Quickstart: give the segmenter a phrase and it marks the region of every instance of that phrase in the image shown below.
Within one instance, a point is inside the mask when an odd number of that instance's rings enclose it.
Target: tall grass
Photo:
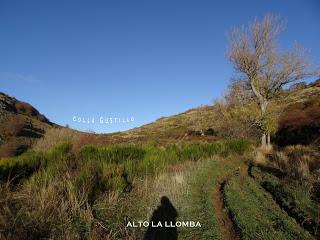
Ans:
[[[41,153],[33,152],[29,152],[24,154],[17,157],[11,158],[2,158],[0,161],[0,181],[6,181],[14,179],[16,181],[22,178],[24,178],[30,175],[46,163],[46,159],[44,155]]]
[[[2,158],[0,160],[0,181],[6,181],[11,180],[18,181],[18,180],[29,176],[35,172],[42,169],[46,168],[48,164],[50,165],[60,164],[61,160],[65,158],[66,154],[70,151],[72,147],[70,143],[65,142],[56,146],[46,153],[42,152],[30,151],[26,153],[16,157]]]
[[[101,147],[97,146],[86,146],[81,149],[79,153],[71,153],[72,149],[71,143],[67,142],[62,142],[56,145],[46,152],[30,151],[20,156],[12,158],[4,158],[0,159],[0,180],[6,180],[9,178],[21,176],[20,178],[26,177],[34,172],[45,168],[49,171],[58,171],[59,166],[65,165],[72,169],[83,165],[87,162],[93,162],[102,169],[114,164],[120,165],[131,179],[136,176],[153,175],[165,171],[169,165],[188,160],[196,161],[216,155],[221,155],[225,156],[232,153],[241,154],[248,149],[249,145],[246,141],[240,140],[231,140],[229,141],[218,141],[214,143],[203,143],[185,144],[181,146],[174,145],[170,145],[166,147],[160,147],[150,144],[135,146],[134,145]]]
[[[188,159],[196,161],[200,159],[207,158],[214,155],[221,155],[226,156],[233,153],[238,154],[243,154],[249,148],[249,144],[247,141],[243,140],[239,140],[217,141],[218,142],[204,144],[202,143],[198,143],[186,145],[181,149],[180,154],[180,159]]]
[[[0,221],[0,237],[18,239],[30,235],[35,239],[39,238],[60,239],[104,239],[113,234],[108,225],[108,220],[112,217],[107,215],[105,211],[110,205],[108,201],[117,200],[119,195],[129,191],[134,181],[138,179],[159,176],[167,171],[172,166],[209,157],[217,154],[226,155],[232,153],[241,154],[248,149],[248,144],[242,140],[197,144],[172,145],[164,147],[149,144],[143,145],[111,146],[85,146],[78,152],[73,152],[71,143],[63,142],[45,152],[29,152],[18,157],[0,160],[0,176],[3,180],[20,176],[18,180],[23,179],[13,192],[10,187],[1,186],[0,191],[5,192],[0,197],[1,206],[0,213],[3,217]]]
[[[48,151],[62,142],[66,142],[73,143],[80,139],[81,135],[85,134],[68,128],[50,128],[46,130],[46,133],[43,138],[40,138],[33,146],[33,150],[38,151]]]
[[[286,146],[283,150],[273,153],[271,160],[272,165],[273,164],[288,176],[295,179],[302,180],[307,179],[310,175],[310,173],[314,172],[320,168],[319,158],[320,156],[318,152],[310,147],[301,145],[294,145],[290,146]]]
[[[102,161],[110,163],[114,163],[119,164],[129,160],[130,161],[136,161],[142,159],[145,153],[146,152],[142,149],[138,147],[132,146],[120,146],[104,147],[86,146],[81,149],[80,154],[83,159],[86,160],[90,161],[95,160]]]

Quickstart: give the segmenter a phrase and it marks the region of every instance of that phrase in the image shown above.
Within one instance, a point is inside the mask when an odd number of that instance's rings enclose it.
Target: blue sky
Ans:
[[[111,132],[124,130],[154,121],[158,118],[182,112],[191,108],[212,103],[212,99],[221,96],[225,91],[231,76],[234,74],[231,64],[225,56],[227,44],[226,33],[231,27],[246,24],[256,16],[261,17],[268,13],[273,13],[287,19],[288,23],[286,30],[280,36],[280,44],[282,48],[288,48],[296,41],[311,51],[315,63],[320,65],[320,1],[310,1],[269,0],[255,1],[242,0],[207,1],[169,1],[165,0],[155,1],[121,0],[117,1],[43,0],[23,0],[19,1],[0,0],[0,90],[21,100],[31,103],[52,121],[62,125],[68,124],[74,128],[82,130],[93,130],[97,132]],[[127,123],[99,124],[100,116],[125,118],[133,116],[135,121]],[[95,124],[73,122],[73,117],[95,118]]]

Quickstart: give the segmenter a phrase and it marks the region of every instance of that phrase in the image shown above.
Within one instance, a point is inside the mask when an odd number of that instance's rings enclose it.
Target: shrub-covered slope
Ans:
[[[39,113],[39,111],[29,104],[18,100],[5,94],[0,92],[0,156],[11,156],[19,154],[23,152],[31,146],[35,139],[42,137],[47,129],[54,126],[45,116]]]

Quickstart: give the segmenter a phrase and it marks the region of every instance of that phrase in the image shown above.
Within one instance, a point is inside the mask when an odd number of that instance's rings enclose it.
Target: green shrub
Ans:
[[[144,157],[138,164],[134,169],[138,175],[151,175],[158,174],[164,171],[168,166],[176,163],[180,161],[181,161],[180,155],[181,149],[179,148],[175,145],[170,145],[166,147],[158,147],[154,145],[147,145],[142,147],[145,151],[145,153]],[[133,172],[128,172],[130,173],[133,174]]]
[[[54,159],[58,159],[71,151],[72,147],[72,144],[68,142],[62,142],[58,144],[51,149],[48,154],[49,157]]]
[[[108,163],[122,163],[128,160],[134,161],[142,159],[145,153],[146,152],[142,149],[134,146],[120,146],[104,147],[86,146],[81,149],[80,154],[83,159],[88,160],[95,160],[104,161]]]
[[[167,165],[167,160],[165,156],[166,153],[164,149],[162,149],[155,147],[149,146],[143,159],[139,162],[138,169],[135,170],[139,171],[136,173],[142,175],[153,175],[159,173],[165,169]]]
[[[29,152],[22,155],[18,157],[10,159],[12,165],[15,161],[20,161],[20,167],[24,173],[25,172],[30,174],[22,174],[16,171],[11,173],[11,177],[20,179],[28,176],[32,174],[30,181],[36,184],[47,183],[53,179],[53,177],[58,176],[65,174],[68,170],[72,169],[73,165],[77,163],[76,158],[74,154],[70,152],[72,147],[70,143],[65,142],[59,144],[54,147],[48,152]]]
[[[216,155],[223,155],[225,156],[229,154],[242,154],[249,149],[249,143],[243,140],[232,140],[228,141],[219,141],[212,143],[193,143],[185,144],[179,147],[176,145],[170,145],[165,148],[161,148],[151,145],[143,146],[146,153],[143,159],[139,162],[139,166],[137,167],[129,163],[125,164],[131,169],[131,172],[135,172],[144,175],[146,174],[151,175],[159,173],[166,170],[168,166],[179,162],[188,161],[186,160],[196,161]]]
[[[106,147],[86,146],[81,149],[80,153],[76,154],[72,153],[72,144],[68,142],[63,142],[55,146],[48,153],[34,152],[30,152],[14,158],[0,159],[0,180],[4,180],[10,178],[23,178],[42,168],[46,168],[46,173],[41,173],[37,178],[45,176],[45,180],[50,176],[60,175],[68,171],[69,172],[77,171],[78,167],[86,162],[96,162],[93,164],[98,164],[97,161],[102,163],[99,165],[119,164],[131,180],[138,175],[142,176],[146,174],[153,175],[166,170],[168,166],[182,161],[191,160],[195,161],[215,155],[227,155],[232,153],[241,154],[248,149],[248,143],[242,140],[233,140],[229,141],[219,141],[212,143],[200,143],[186,144],[179,147],[176,145],[170,145],[164,148],[157,147],[154,143],[142,146],[112,146]]]
[[[195,161],[200,159],[201,158],[202,158],[205,153],[205,152],[201,150],[201,145],[199,144],[192,144],[182,147],[181,151],[180,152],[180,159],[189,160]]]
[[[120,193],[124,190],[127,184],[124,177],[125,174],[122,166],[117,164],[110,164],[100,161],[90,161],[84,163],[79,170],[75,178],[76,185],[78,190],[87,193],[89,201],[93,203],[96,198],[100,193],[107,192],[111,192],[111,191]]]
[[[180,158],[183,159],[193,160],[195,161],[200,159],[209,157],[215,155],[221,155],[226,156],[230,154],[242,154],[246,151],[247,151],[249,147],[249,143],[247,141],[243,140],[231,140],[227,141],[219,141],[212,143],[201,143],[189,144],[182,147],[180,154]]]
[[[17,157],[9,158],[4,158],[0,159],[0,181],[6,181],[10,179],[13,179],[14,181],[18,181],[18,180],[28,176],[46,164],[46,160],[45,156],[41,153],[33,152],[31,151]]]
[[[229,140],[225,142],[226,148],[224,154],[230,154],[235,153],[233,154],[238,154],[242,155],[243,154],[247,151],[248,151],[250,147],[250,143],[247,141],[243,139],[235,139],[233,140]]]

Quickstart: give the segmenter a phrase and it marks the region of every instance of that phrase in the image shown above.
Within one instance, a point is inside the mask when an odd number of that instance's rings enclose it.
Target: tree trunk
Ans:
[[[267,146],[270,147],[271,146],[270,133],[268,133],[267,136]]]
[[[267,145],[267,140],[266,133],[263,133],[261,139],[261,145],[264,149]]]
[[[255,80],[256,79],[252,78],[250,80],[251,88],[258,101],[261,110],[262,116],[265,116],[267,109],[268,103],[267,99],[265,99],[257,89],[254,84]],[[263,129],[264,133],[262,134],[261,141],[261,145],[262,147],[266,147],[267,145],[267,134],[265,129]],[[268,138],[270,141],[269,137]]]
[[[270,140],[269,137],[269,133],[268,135],[265,131],[262,135],[261,140],[261,146],[264,148],[266,148],[268,144],[269,147],[269,142],[266,142]],[[267,101],[261,100],[260,103],[261,112],[263,116],[265,115],[267,108]]]

